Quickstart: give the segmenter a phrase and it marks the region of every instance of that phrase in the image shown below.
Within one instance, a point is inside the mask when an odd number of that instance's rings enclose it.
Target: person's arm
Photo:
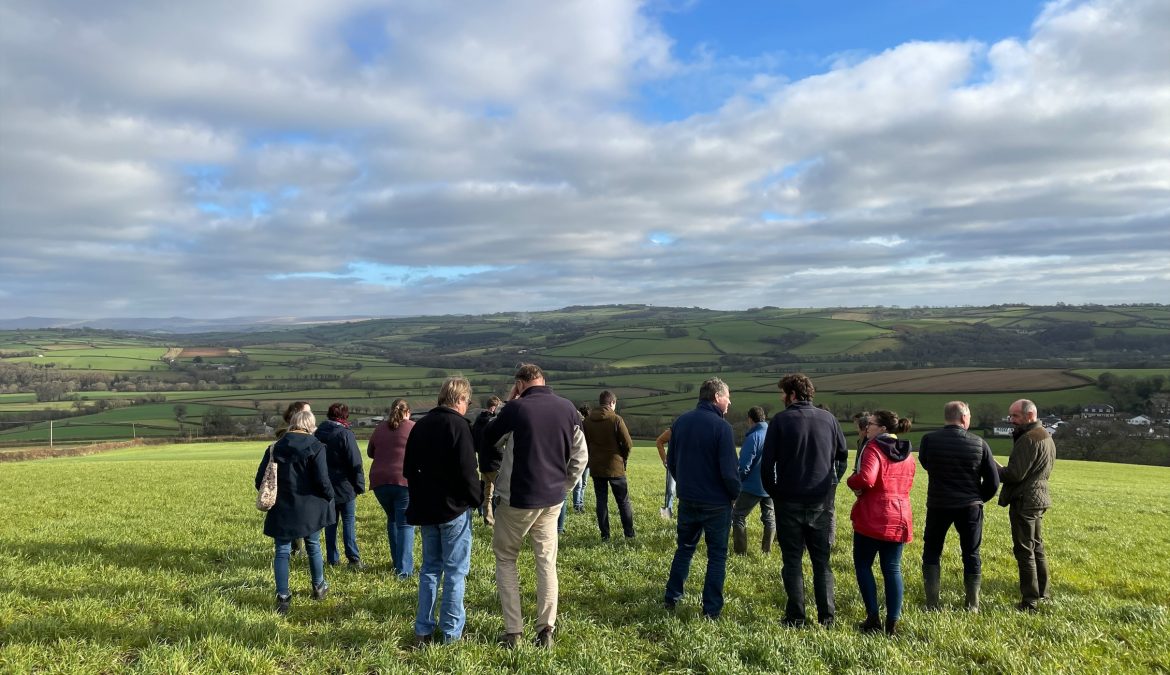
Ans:
[[[671,437],[671,429],[667,428],[664,432],[657,437],[656,442],[656,446],[661,460],[664,467],[667,465],[667,449],[666,445],[669,441]]]
[[[258,468],[255,478],[255,488],[259,490],[269,461],[272,448],[271,444],[265,451]]]
[[[1002,484],[1007,485],[1018,483],[1024,480],[1030,472],[1036,456],[1036,448],[1029,438],[1023,438],[1023,443],[1017,442],[1009,457],[1008,465],[999,469],[999,474]]]
[[[981,479],[980,490],[980,496],[984,502],[989,502],[996,494],[1001,484],[998,466],[994,459],[992,452],[986,441],[983,441],[983,449],[980,467],[980,475]]]
[[[859,472],[851,475],[847,481],[848,487],[859,494],[865,490],[874,487],[879,473],[880,464],[877,447],[871,443],[862,451],[861,466]]]
[[[742,486],[738,471],[738,463],[735,451],[734,432],[730,424],[724,422],[724,427],[720,436],[719,458],[720,470],[729,501],[735,501],[739,495]]]
[[[676,447],[672,440],[673,438],[673,431],[674,425],[667,432],[669,435],[667,440],[671,443],[668,447],[666,456],[667,462],[667,473],[677,480],[678,453]]]
[[[922,436],[918,450],[918,460],[923,469],[929,472],[930,470],[930,463],[932,459],[930,448],[929,434]],[[984,441],[984,445],[986,448],[986,444]]]
[[[380,425],[375,430],[368,441],[366,453],[369,458],[374,459],[376,450],[376,438],[381,427]]]
[[[330,501],[334,500],[335,496],[331,480],[329,476],[325,445],[319,443],[316,451],[313,455],[309,463],[312,468],[311,473],[313,474],[316,481],[319,493],[322,497]]]
[[[774,421],[768,428],[763,443],[761,462],[761,473],[762,485],[766,493],[775,498],[777,478],[776,473],[776,445],[779,441],[778,425]]]
[[[621,447],[619,451],[624,462],[627,461],[631,453],[633,442],[627,426],[621,416],[617,416],[618,434]]]
[[[361,494],[365,492],[365,480],[362,456],[354,433],[350,429],[345,429],[344,435],[351,466],[351,480],[355,487],[355,494]]]
[[[759,435],[749,432],[745,437],[740,450],[738,465],[738,476],[741,482],[744,481],[751,472],[753,465],[759,462],[760,458],[760,443],[756,442]]]
[[[580,425],[573,427],[573,434],[566,469],[566,492],[572,489],[580,479],[588,462],[588,451],[585,437]]]
[[[456,420],[454,439],[454,453],[457,464],[455,476],[459,482],[458,489],[452,494],[463,494],[468,504],[472,506],[479,506],[483,501],[483,487],[478,470],[474,441],[470,426],[464,424],[460,426]]]
[[[848,466],[848,446],[842,429],[838,423],[836,426],[834,469],[836,478],[835,485],[840,482],[847,470]]]

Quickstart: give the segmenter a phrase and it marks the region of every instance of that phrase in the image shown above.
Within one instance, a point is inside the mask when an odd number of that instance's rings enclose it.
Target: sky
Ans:
[[[165,1],[3,0],[0,7],[0,317],[101,317],[378,316],[526,311],[624,302],[714,308],[1170,302],[1170,4],[1164,0],[954,0],[602,0],[390,1],[345,0]]]

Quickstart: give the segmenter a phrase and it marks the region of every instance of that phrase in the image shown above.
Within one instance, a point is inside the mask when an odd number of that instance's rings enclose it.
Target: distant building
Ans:
[[[1089,418],[1095,417],[1099,418],[1104,417],[1114,417],[1116,413],[1113,405],[1104,403],[1083,404],[1081,413],[1082,417]]]
[[[1009,437],[1013,434],[1014,430],[1014,426],[995,426],[992,432],[994,436],[1005,436]]]
[[[1151,418],[1145,415],[1138,415],[1138,416],[1130,418],[1126,421],[1129,425],[1138,426],[1149,426],[1154,422]]]

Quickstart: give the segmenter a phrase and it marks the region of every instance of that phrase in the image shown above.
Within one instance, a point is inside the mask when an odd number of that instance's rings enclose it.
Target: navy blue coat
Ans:
[[[571,401],[557,395],[546,385],[528,387],[519,398],[509,401],[484,431],[484,444],[493,447],[507,432],[513,432],[513,462],[509,488],[509,504],[515,508],[532,509],[545,508],[562,503],[564,499],[575,429],[581,425],[581,416]]]
[[[354,434],[348,427],[332,420],[327,420],[318,427],[315,433],[316,438],[326,446],[326,456],[336,503],[340,505],[354,500],[358,494],[365,492],[365,481],[362,456]]]
[[[836,486],[846,468],[848,449],[843,432],[835,417],[827,411],[815,407],[811,401],[796,401],[773,417],[765,435],[761,474],[763,487],[774,500],[803,503],[831,503]]]
[[[337,514],[332,502],[334,494],[329,478],[324,446],[313,435],[290,431],[274,444],[272,456],[277,465],[277,498],[273,507],[267,512],[263,531],[265,535],[281,540],[293,540],[311,535],[336,522]],[[267,447],[256,474],[255,485],[258,490],[268,464]]]
[[[684,501],[728,506],[738,497],[741,487],[738,471],[738,460],[735,453],[734,431],[712,401],[700,400],[695,408],[679,416],[672,425],[667,458],[667,469],[677,482],[677,492],[679,499]]]

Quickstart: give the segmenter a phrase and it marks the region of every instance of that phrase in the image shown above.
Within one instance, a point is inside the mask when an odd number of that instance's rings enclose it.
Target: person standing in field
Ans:
[[[776,511],[778,540],[783,558],[781,573],[787,599],[782,624],[789,626],[803,626],[806,622],[802,559],[807,548],[812,565],[818,622],[827,627],[835,622],[834,577],[829,563],[831,547],[835,539],[835,489],[847,466],[848,451],[843,431],[832,414],[813,405],[815,388],[811,380],[803,374],[790,374],[778,382],[786,408],[774,416],[765,436],[761,473],[764,490],[773,498]]]
[[[868,442],[867,430],[869,425],[870,415],[869,411],[863,411],[853,415],[853,420],[857,428],[858,435],[856,443],[854,463],[852,471],[857,473],[860,469],[861,454]]]
[[[472,545],[472,509],[481,503],[483,496],[470,424],[465,418],[471,395],[470,382],[463,377],[450,377],[441,385],[436,406],[416,423],[407,441],[403,467],[409,487],[408,523],[421,527],[423,560],[420,566],[417,609],[414,630],[416,645],[432,643],[436,627],[440,632],[444,644],[460,640],[465,626],[466,614],[463,602],[466,576],[469,571]],[[440,577],[442,577],[442,599],[436,622],[435,613],[438,598]]]
[[[520,548],[526,535],[531,535],[536,571],[537,647],[552,649],[558,608],[557,552],[558,548],[557,522],[567,493],[583,472],[588,456],[580,415],[573,403],[555,394],[546,383],[543,371],[536,364],[520,364],[509,400],[485,432],[485,442],[494,446],[507,434],[511,432],[510,451],[505,447],[496,486],[499,498],[492,545],[496,561],[495,573],[505,630],[499,642],[508,649],[519,645],[523,630],[517,563]]]
[[[319,530],[336,522],[336,513],[333,507],[333,487],[329,478],[325,446],[313,436],[316,426],[315,416],[306,408],[290,414],[287,431],[271,447],[271,453],[266,451],[255,476],[255,486],[259,488],[270,460],[277,463],[277,496],[275,505],[266,513],[263,532],[274,540],[275,549],[273,565],[276,588],[276,611],[283,615],[289,611],[291,596],[289,585],[289,561],[293,541],[303,539],[306,547],[312,586],[311,597],[316,600],[324,599],[328,591],[320,548]]]
[[[883,578],[887,612],[884,628],[888,635],[895,635],[902,608],[904,588],[900,565],[904,544],[912,540],[912,513],[909,495],[916,469],[910,441],[896,436],[910,432],[911,421],[887,410],[877,410],[871,415],[867,435],[870,439],[862,453],[860,470],[850,476],[847,484],[858,497],[850,513],[854,528],[853,559],[858,585],[866,610],[866,620],[859,627],[862,632],[879,632],[883,627],[879,612],[876,583],[872,568],[875,557],[880,556],[880,566]]]
[[[274,435],[277,440],[281,439],[287,431],[289,426],[289,420],[294,413],[303,410],[310,410],[310,403],[306,401],[294,401],[287,406],[282,416],[283,423],[275,429]],[[303,540],[298,538],[292,541],[291,551],[291,555],[298,555],[302,552],[304,545]]]
[[[572,490],[573,502],[573,508],[576,513],[583,513],[585,510],[585,504],[586,488],[591,471],[589,466],[587,466]],[[588,419],[590,412],[590,407],[588,403],[583,403],[577,407],[583,419]],[[563,531],[564,512],[562,511],[561,521],[558,528]]]
[[[592,409],[582,425],[588,448],[589,465],[587,471],[591,473],[595,490],[597,521],[602,541],[609,541],[610,529],[608,505],[608,493],[611,488],[618,508],[624,535],[628,541],[635,538],[634,517],[633,508],[629,497],[626,469],[632,446],[632,439],[623,418],[615,413],[617,398],[610,390],[604,390],[599,396],[599,407]]]
[[[479,511],[484,523],[490,527],[494,525],[493,501],[495,480],[499,469],[500,455],[496,448],[484,444],[484,432],[491,421],[495,419],[503,400],[494,395],[487,400],[485,405],[472,424],[472,432],[478,458],[480,478],[484,486],[483,501]]]
[[[763,531],[761,541],[761,551],[766,554],[770,552],[776,535],[776,521],[773,501],[763,488],[760,471],[763,443],[767,430],[766,413],[761,406],[754,406],[748,410],[748,421],[752,426],[748,429],[741,447],[739,461],[739,477],[743,486],[733,508],[732,521],[733,550],[737,554],[744,555],[747,551],[747,531],[746,518],[755,507],[759,504]]]
[[[968,431],[971,419],[970,407],[963,401],[950,401],[944,408],[945,427],[923,435],[918,452],[919,462],[929,475],[926,518],[923,536],[922,570],[927,610],[937,610],[940,606],[941,576],[941,556],[948,531],[953,525],[958,534],[964,570],[964,583],[967,611],[978,612],[981,581],[981,548],[984,518],[983,504],[995,496],[1000,484],[998,469],[990,448],[984,439]]]
[[[368,442],[366,455],[372,459],[369,478],[370,486],[387,517],[387,532],[394,573],[400,579],[413,577],[414,527],[407,522],[406,513],[409,503],[408,482],[403,472],[406,444],[415,423],[410,419],[411,411],[409,404],[405,399],[400,398],[393,401],[383,422],[377,426]]]
[[[667,446],[671,437],[671,429],[668,428],[656,438],[656,446],[661,461],[664,468],[665,478],[665,486],[663,506],[660,509],[660,517],[665,520],[673,518],[676,487],[675,479],[667,468]]]
[[[333,403],[328,410],[328,420],[316,429],[315,436],[326,446],[330,477],[333,484],[338,519],[343,528],[343,539],[345,554],[350,568],[356,570],[364,569],[364,564],[361,560],[356,538],[356,497],[365,492],[365,479],[360,450],[348,420],[349,408],[345,403]],[[338,522],[325,528],[325,537],[327,552],[327,562],[332,566],[340,563],[340,553],[337,546],[337,536]]]
[[[701,385],[697,407],[679,416],[672,425],[667,467],[676,480],[679,501],[677,513],[677,543],[664,593],[664,608],[672,612],[684,596],[684,587],[700,537],[706,540],[707,564],[702,594],[702,613],[705,618],[717,621],[723,610],[728,542],[733,504],[739,495],[741,489],[732,427],[724,418],[731,401],[728,386],[718,378],[710,378]]]
[[[1014,402],[1010,407],[1009,416],[1014,427],[1013,436],[1014,442],[1007,467],[999,466],[999,473],[1002,484],[999,500],[999,505],[1008,507],[1013,541],[1013,551],[1019,570],[1021,598],[1018,608],[1022,611],[1037,611],[1039,602],[1048,599],[1049,575],[1041,528],[1043,516],[1051,504],[1048,483],[1056,455],[1055,445],[1050,435],[1037,419],[1037,407],[1031,400],[1022,399]]]

